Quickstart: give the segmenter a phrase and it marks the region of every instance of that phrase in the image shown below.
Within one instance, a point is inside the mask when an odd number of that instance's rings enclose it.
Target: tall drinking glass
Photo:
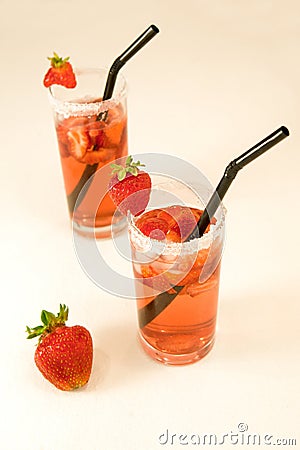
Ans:
[[[182,365],[192,363],[204,357],[212,348],[215,338],[221,259],[224,239],[225,217],[224,208],[220,207],[212,221],[209,229],[202,238],[183,243],[178,236],[178,228],[183,236],[187,230],[186,226],[193,228],[204,207],[201,200],[201,187],[195,190],[174,180],[167,182],[154,183],[151,196],[156,198],[145,213],[141,216],[129,218],[129,233],[131,245],[133,268],[135,279],[139,326],[139,339],[144,350],[153,358],[163,363],[173,365]],[[151,230],[148,237],[140,230]],[[174,229],[177,234],[174,239]]]
[[[120,73],[115,87],[113,98],[102,102],[101,94],[104,90],[107,77],[107,69],[83,69],[75,71],[77,86],[73,89],[67,89],[58,85],[53,85],[50,89],[50,102],[53,108],[54,118],[62,169],[70,216],[75,231],[83,235],[101,238],[110,236],[112,225],[115,233],[122,229],[126,224],[124,217],[116,212],[115,206],[107,193],[100,202],[99,192],[107,189],[110,171],[102,171],[106,175],[99,177],[91,177],[94,173],[118,158],[126,156],[128,152],[127,141],[127,92],[125,78]]]

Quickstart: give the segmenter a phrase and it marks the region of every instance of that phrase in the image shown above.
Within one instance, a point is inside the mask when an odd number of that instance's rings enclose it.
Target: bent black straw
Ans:
[[[230,162],[226,168],[223,176],[208,203],[195,228],[185,241],[189,241],[197,237],[202,237],[206,229],[218,208],[226,193],[239,170],[240,170],[248,164],[285,138],[289,135],[289,130],[284,126],[282,126],[251,148],[237,158]]]
[[[155,25],[151,25],[118,57],[114,61],[109,71],[108,75],[102,100],[105,101],[112,97],[113,92],[119,71],[129,59],[130,59],[154,37],[160,30]],[[78,196],[86,182],[92,177],[97,170],[98,164],[86,165],[85,169],[83,172],[79,181],[72,192],[67,197],[68,204],[70,212],[73,213],[74,209],[79,206],[87,192],[89,186],[81,194],[79,198]],[[105,120],[107,112],[104,112],[99,115],[97,119],[100,120]]]
[[[284,126],[282,126],[251,148],[228,164],[226,168],[223,176],[208,203],[196,227],[186,240],[188,241],[194,238],[203,236],[204,233],[211,219],[217,210],[229,187],[236,176],[239,170],[271,148],[289,135],[289,130]],[[149,303],[138,311],[139,325],[142,328],[147,325],[159,315],[177,296],[183,288],[185,286],[173,286],[177,294],[172,294],[167,292],[163,292],[156,297]]]
[[[125,64],[129,60],[155,36],[160,30],[154,25],[152,25],[147,29],[115,60],[110,69],[109,72],[104,92],[103,99],[104,100],[111,98],[116,81],[117,76],[119,71]]]

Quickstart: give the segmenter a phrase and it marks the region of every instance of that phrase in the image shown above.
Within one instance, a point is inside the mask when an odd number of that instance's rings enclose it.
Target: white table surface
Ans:
[[[300,449],[299,420],[299,346],[300,342],[299,269],[300,66],[299,61],[300,31],[300,5],[296,0],[209,1],[199,0],[106,1],[54,0],[13,2],[2,0],[0,4],[1,92],[1,345],[1,450],[155,450],[161,448],[194,448],[192,434],[238,434],[241,441],[234,448],[242,448],[240,422],[248,425],[248,434],[273,435],[272,446],[277,438],[295,438]],[[239,174],[226,198],[227,216],[227,236],[222,271],[217,340],[211,354],[196,364],[184,367],[166,367],[152,361],[140,350],[136,337],[136,313],[134,301],[121,299],[102,291],[89,280],[80,267],[74,251],[50,106],[42,80],[48,65],[46,57],[54,51],[70,56],[76,66],[109,66],[114,58],[152,22],[161,29],[160,34],[122,70],[129,84],[129,152],[163,152],[187,159],[202,170],[215,186],[228,162],[281,125],[289,127],[291,136]],[[25,339],[25,325],[37,325],[42,308],[55,311],[60,301],[70,306],[69,325],[81,323],[91,331],[96,349],[91,380],[85,388],[71,393],[57,390],[40,375],[33,362],[35,343]],[[235,446],[228,439],[221,447],[229,449]],[[114,260],[109,242],[103,245]],[[166,442],[166,431],[176,436]]]

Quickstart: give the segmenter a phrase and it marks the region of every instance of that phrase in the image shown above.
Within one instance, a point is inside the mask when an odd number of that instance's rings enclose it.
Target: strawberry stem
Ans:
[[[120,165],[116,164],[111,164],[112,169],[113,169],[111,174],[117,174],[118,181],[122,181],[126,176],[128,172],[134,176],[137,176],[139,172],[138,167],[144,167],[146,166],[139,161],[135,162],[133,162],[133,157],[129,155],[126,159],[125,166]]]
[[[71,58],[69,57],[67,57],[63,59],[62,57],[59,57],[57,53],[53,52],[54,57],[48,57],[47,59],[51,61],[51,66],[55,68],[58,68],[63,67],[66,62]]]
[[[52,313],[42,309],[41,316],[41,320],[43,324],[36,327],[31,328],[26,325],[26,331],[28,334],[27,339],[31,339],[40,336],[40,339],[47,334],[51,333],[55,328],[59,327],[64,326],[68,318],[68,314],[69,310],[67,306],[60,304],[60,308],[59,312],[56,316]]]

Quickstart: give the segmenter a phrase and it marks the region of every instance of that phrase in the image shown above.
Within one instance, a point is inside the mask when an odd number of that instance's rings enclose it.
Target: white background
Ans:
[[[158,437],[168,429],[172,434],[238,433],[238,423],[248,423],[248,433],[270,434],[277,438],[297,438],[300,447],[299,422],[299,321],[299,169],[300,71],[299,56],[300,34],[300,8],[297,0],[218,0],[165,0],[137,1],[25,0],[21,2],[0,0],[1,96],[1,358],[0,382],[1,396],[1,450],[155,450],[161,448],[195,448],[191,445],[160,445]],[[83,273],[74,253],[52,116],[42,79],[48,67],[47,57],[53,50],[64,56],[70,55],[74,66],[107,66],[152,22],[161,29],[161,33],[122,70],[129,84],[129,152],[164,152],[187,159],[199,168],[216,186],[228,162],[280,126],[286,124],[292,135],[241,172],[226,197],[227,217],[227,236],[222,271],[217,340],[213,351],[202,361],[187,367],[165,367],[149,359],[140,349],[136,339],[136,314],[134,301],[120,299],[101,291]],[[70,393],[58,391],[40,375],[33,362],[35,342],[26,340],[25,325],[37,326],[42,308],[56,312],[60,301],[70,306],[69,324],[83,324],[92,332],[95,349],[94,367],[89,384],[83,389]],[[104,244],[112,259],[111,241]]]

